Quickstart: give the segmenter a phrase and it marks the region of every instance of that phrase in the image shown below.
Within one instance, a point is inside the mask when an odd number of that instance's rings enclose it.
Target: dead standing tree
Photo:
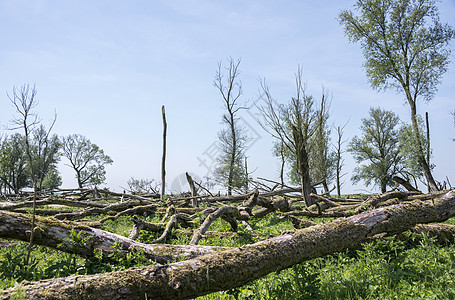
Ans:
[[[39,104],[36,98],[37,91],[35,86],[31,87],[27,84],[22,86],[19,90],[15,87],[13,87],[13,94],[7,96],[15,107],[20,116],[12,120],[12,122],[16,127],[12,129],[18,129],[22,128],[24,131],[26,151],[29,167],[30,175],[32,179],[33,187],[33,203],[31,229],[28,249],[26,259],[26,265],[28,265],[33,244],[33,240],[35,227],[35,216],[37,192],[37,179],[36,174],[34,174],[30,142],[31,136],[36,127],[39,122],[38,117],[32,110]]]
[[[348,123],[349,121],[342,126],[337,126],[336,131],[337,129],[337,140],[335,156],[335,162],[336,166],[335,168],[336,174],[336,178],[337,194],[339,198],[341,195],[341,179],[346,173],[342,174],[342,169],[344,165],[344,160],[342,156],[344,152],[342,149],[343,144],[346,143],[346,140],[343,140],[344,129]]]
[[[167,125],[165,111],[165,107],[163,104],[162,109],[163,131],[163,151],[162,155],[161,172],[161,190],[160,197],[161,201],[164,201],[165,189],[165,177],[166,173],[165,169],[166,149],[166,145]]]
[[[258,120],[262,127],[270,134],[283,144],[295,159],[297,166],[297,170],[301,179],[302,195],[307,206],[313,204],[310,195],[312,188],[309,167],[309,155],[308,150],[309,140],[314,132],[314,128],[313,123],[315,119],[315,114],[313,108],[313,98],[306,94],[304,85],[302,81],[302,68],[300,67],[295,75],[296,93],[288,105],[277,105],[271,94],[269,88],[263,80],[261,83],[262,94],[261,96],[264,101],[264,105],[259,107],[262,113],[263,120]]]
[[[220,92],[223,99],[223,103],[227,113],[223,115],[223,123],[227,124],[227,129],[221,130],[218,134],[220,142],[220,147],[221,153],[219,157],[219,165],[215,171],[221,182],[227,186],[227,195],[232,195],[232,191],[233,187],[241,188],[245,183],[243,173],[244,173],[243,160],[245,148],[245,143],[247,139],[244,128],[240,125],[237,115],[240,110],[246,108],[237,102],[242,94],[242,85],[238,77],[240,73],[239,68],[241,60],[234,61],[234,59],[228,58],[228,67],[225,68],[227,72],[226,78],[222,72],[222,66],[219,62],[218,69],[215,76],[214,85]]]

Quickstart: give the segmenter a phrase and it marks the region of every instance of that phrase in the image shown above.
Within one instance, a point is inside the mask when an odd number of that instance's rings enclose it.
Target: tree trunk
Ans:
[[[272,272],[284,269],[301,262],[343,250],[381,233],[392,233],[410,229],[419,223],[439,222],[455,216],[455,191],[453,190],[430,201],[414,201],[377,209],[347,218],[339,219],[313,226],[253,244],[192,259],[163,266],[151,266],[129,269],[124,271],[84,276],[73,276],[36,282],[24,282],[20,285],[2,292],[1,299],[8,299],[17,293],[28,299],[188,299],[214,292],[238,287]]]
[[[94,256],[94,250],[99,249],[106,253],[112,251],[111,246],[117,241],[122,247],[123,251],[129,251],[134,248],[144,250],[145,255],[150,259],[154,260],[159,263],[166,263],[184,258],[187,259],[217,251],[229,249],[225,247],[192,246],[149,244],[144,244],[116,234],[82,225],[71,221],[60,221],[53,218],[48,218],[36,216],[34,239],[35,244],[67,251],[89,258]],[[11,212],[0,211],[0,238],[14,239],[28,242],[32,216]],[[91,237],[83,247],[75,247],[65,239],[70,239],[72,229],[77,233],[81,232],[80,238]],[[63,243],[66,247],[59,249],[58,245]]]
[[[165,107],[163,104],[162,108],[162,112],[163,130],[163,149],[162,153],[161,174],[161,190],[160,197],[161,201],[164,201],[165,189],[165,177],[166,173],[165,169],[166,149],[166,145],[167,125],[165,113]]]
[[[192,200],[192,206],[194,207],[198,207],[198,200],[196,196],[197,196],[197,190],[195,186],[194,182],[191,176],[190,176],[188,172],[185,173],[187,180],[188,184],[189,184]]]
[[[420,137],[416,115],[417,115],[415,101],[413,101],[409,93],[408,98],[408,103],[410,104],[411,110],[411,115],[412,127],[415,141],[417,144],[417,151],[418,161],[423,171],[428,183],[428,187],[431,192],[439,190],[435,181],[432,175],[431,170],[428,163],[425,158],[423,151],[422,143]]]
[[[308,159],[308,155],[305,148],[303,146],[300,153],[300,155],[301,161],[299,165],[300,171],[301,181],[302,191],[302,195],[307,206],[312,206],[313,202],[310,195],[312,188],[311,182],[309,174]]]
[[[304,200],[306,205],[309,206],[313,204],[310,195],[312,187],[310,178],[309,173],[308,154],[306,150],[304,141],[303,134],[300,129],[293,125],[292,130],[295,144],[297,159],[298,169],[301,180],[302,196]]]
[[[421,192],[419,190],[415,188],[406,180],[398,176],[393,176],[393,180],[397,183],[402,185],[404,187],[409,191]]]

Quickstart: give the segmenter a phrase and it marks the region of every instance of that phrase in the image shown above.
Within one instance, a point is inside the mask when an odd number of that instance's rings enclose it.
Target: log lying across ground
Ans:
[[[80,255],[87,258],[93,257],[95,248],[107,253],[113,251],[112,247],[115,243],[119,243],[122,247],[122,251],[129,251],[133,249],[143,250],[146,257],[162,264],[183,259],[188,259],[218,251],[229,249],[225,247],[195,246],[172,245],[158,244],[144,244],[122,236],[102,230],[86,226],[76,222],[56,220],[57,219],[36,216],[34,238],[34,244],[55,248],[62,243],[66,246],[59,249]],[[0,238],[17,239],[15,240],[29,241],[29,234],[31,227],[31,216],[29,215],[11,212],[0,211]],[[84,246],[80,245],[76,247],[67,240],[71,238],[71,230],[80,234],[80,240],[89,237]]]
[[[84,276],[73,276],[36,282],[23,282],[19,286],[0,292],[0,299],[9,299],[17,293],[28,299],[187,299],[217,291],[238,287],[272,272],[290,267],[301,262],[343,250],[354,244],[360,243],[371,237],[381,233],[394,233],[409,229],[420,223],[442,222],[455,215],[455,189],[432,200],[424,201],[417,200],[376,209],[356,215],[309,227],[253,244],[162,266],[151,266],[129,269],[124,271]]]

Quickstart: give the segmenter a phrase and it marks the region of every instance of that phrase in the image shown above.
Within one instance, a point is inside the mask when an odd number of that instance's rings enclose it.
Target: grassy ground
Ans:
[[[390,238],[365,245],[359,250],[350,250],[299,264],[289,269],[270,274],[245,286],[228,291],[211,294],[197,299],[455,299],[455,245],[441,245],[424,235],[409,234],[405,240]],[[135,266],[152,264],[139,253],[132,255],[124,255],[119,252],[112,254],[108,262],[101,252],[95,261],[87,261],[75,255],[36,246],[32,254],[32,263],[30,267],[24,267],[27,243],[15,242],[7,247],[0,247],[0,289],[10,287],[23,280],[36,280],[75,274],[87,274],[120,270]],[[237,246],[258,241],[294,228],[288,219],[281,219],[270,215],[264,218],[250,222],[255,231],[255,235],[250,234],[241,224],[239,228],[241,235],[228,238],[214,237],[203,239],[200,244],[218,246]],[[127,236],[133,225],[128,217],[121,217],[117,220],[105,222],[103,229]],[[229,225],[218,218],[209,230],[224,232],[229,231]],[[191,236],[175,234],[169,243],[186,244],[191,240]],[[144,232],[139,238],[143,241],[150,241],[158,236]],[[145,219],[150,222],[158,222],[160,218],[151,216]],[[72,239],[75,244],[82,242],[75,234]],[[451,219],[448,223],[455,224]]]

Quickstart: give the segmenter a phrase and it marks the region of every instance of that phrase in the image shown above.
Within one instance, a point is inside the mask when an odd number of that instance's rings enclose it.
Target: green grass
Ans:
[[[398,240],[392,237],[367,244],[359,250],[350,250],[305,262],[282,271],[273,273],[242,287],[223,292],[214,293],[197,299],[358,299],[455,299],[455,248],[454,244],[440,245],[435,240],[419,234],[407,234],[405,240]],[[37,280],[73,274],[86,274],[122,270],[130,267],[151,264],[140,252],[126,255],[117,250],[107,258],[99,252],[96,260],[88,261],[72,254],[37,246],[32,251],[32,266],[26,269],[24,265],[27,243],[17,242],[13,247],[0,247],[0,289],[11,287],[23,280]],[[228,238],[213,236],[201,240],[200,245],[223,246],[234,247],[258,241],[293,229],[292,223],[287,219],[283,219],[269,214],[267,217],[250,221],[250,225],[254,228],[254,235],[247,231],[244,225],[239,224],[239,234]],[[103,224],[103,229],[123,235],[128,236],[133,224],[128,217],[121,217],[115,221],[108,221]],[[208,230],[223,232],[230,231],[230,224],[218,218]],[[177,234],[175,230],[169,243],[176,244],[188,244],[192,236]],[[139,238],[144,241],[156,239],[161,233],[151,234],[144,231]],[[149,216],[144,219],[149,222],[160,222],[160,216]],[[75,244],[84,242],[75,235],[71,238]],[[455,224],[453,219],[446,223]],[[326,222],[329,220],[315,220],[319,222]]]
[[[330,299],[455,299],[455,249],[453,245],[441,246],[431,239],[423,235],[412,234],[408,236],[408,241],[399,241],[392,238],[364,245],[363,250],[352,250],[308,261],[283,271],[270,274],[248,285],[225,292],[214,293],[197,299]]]

